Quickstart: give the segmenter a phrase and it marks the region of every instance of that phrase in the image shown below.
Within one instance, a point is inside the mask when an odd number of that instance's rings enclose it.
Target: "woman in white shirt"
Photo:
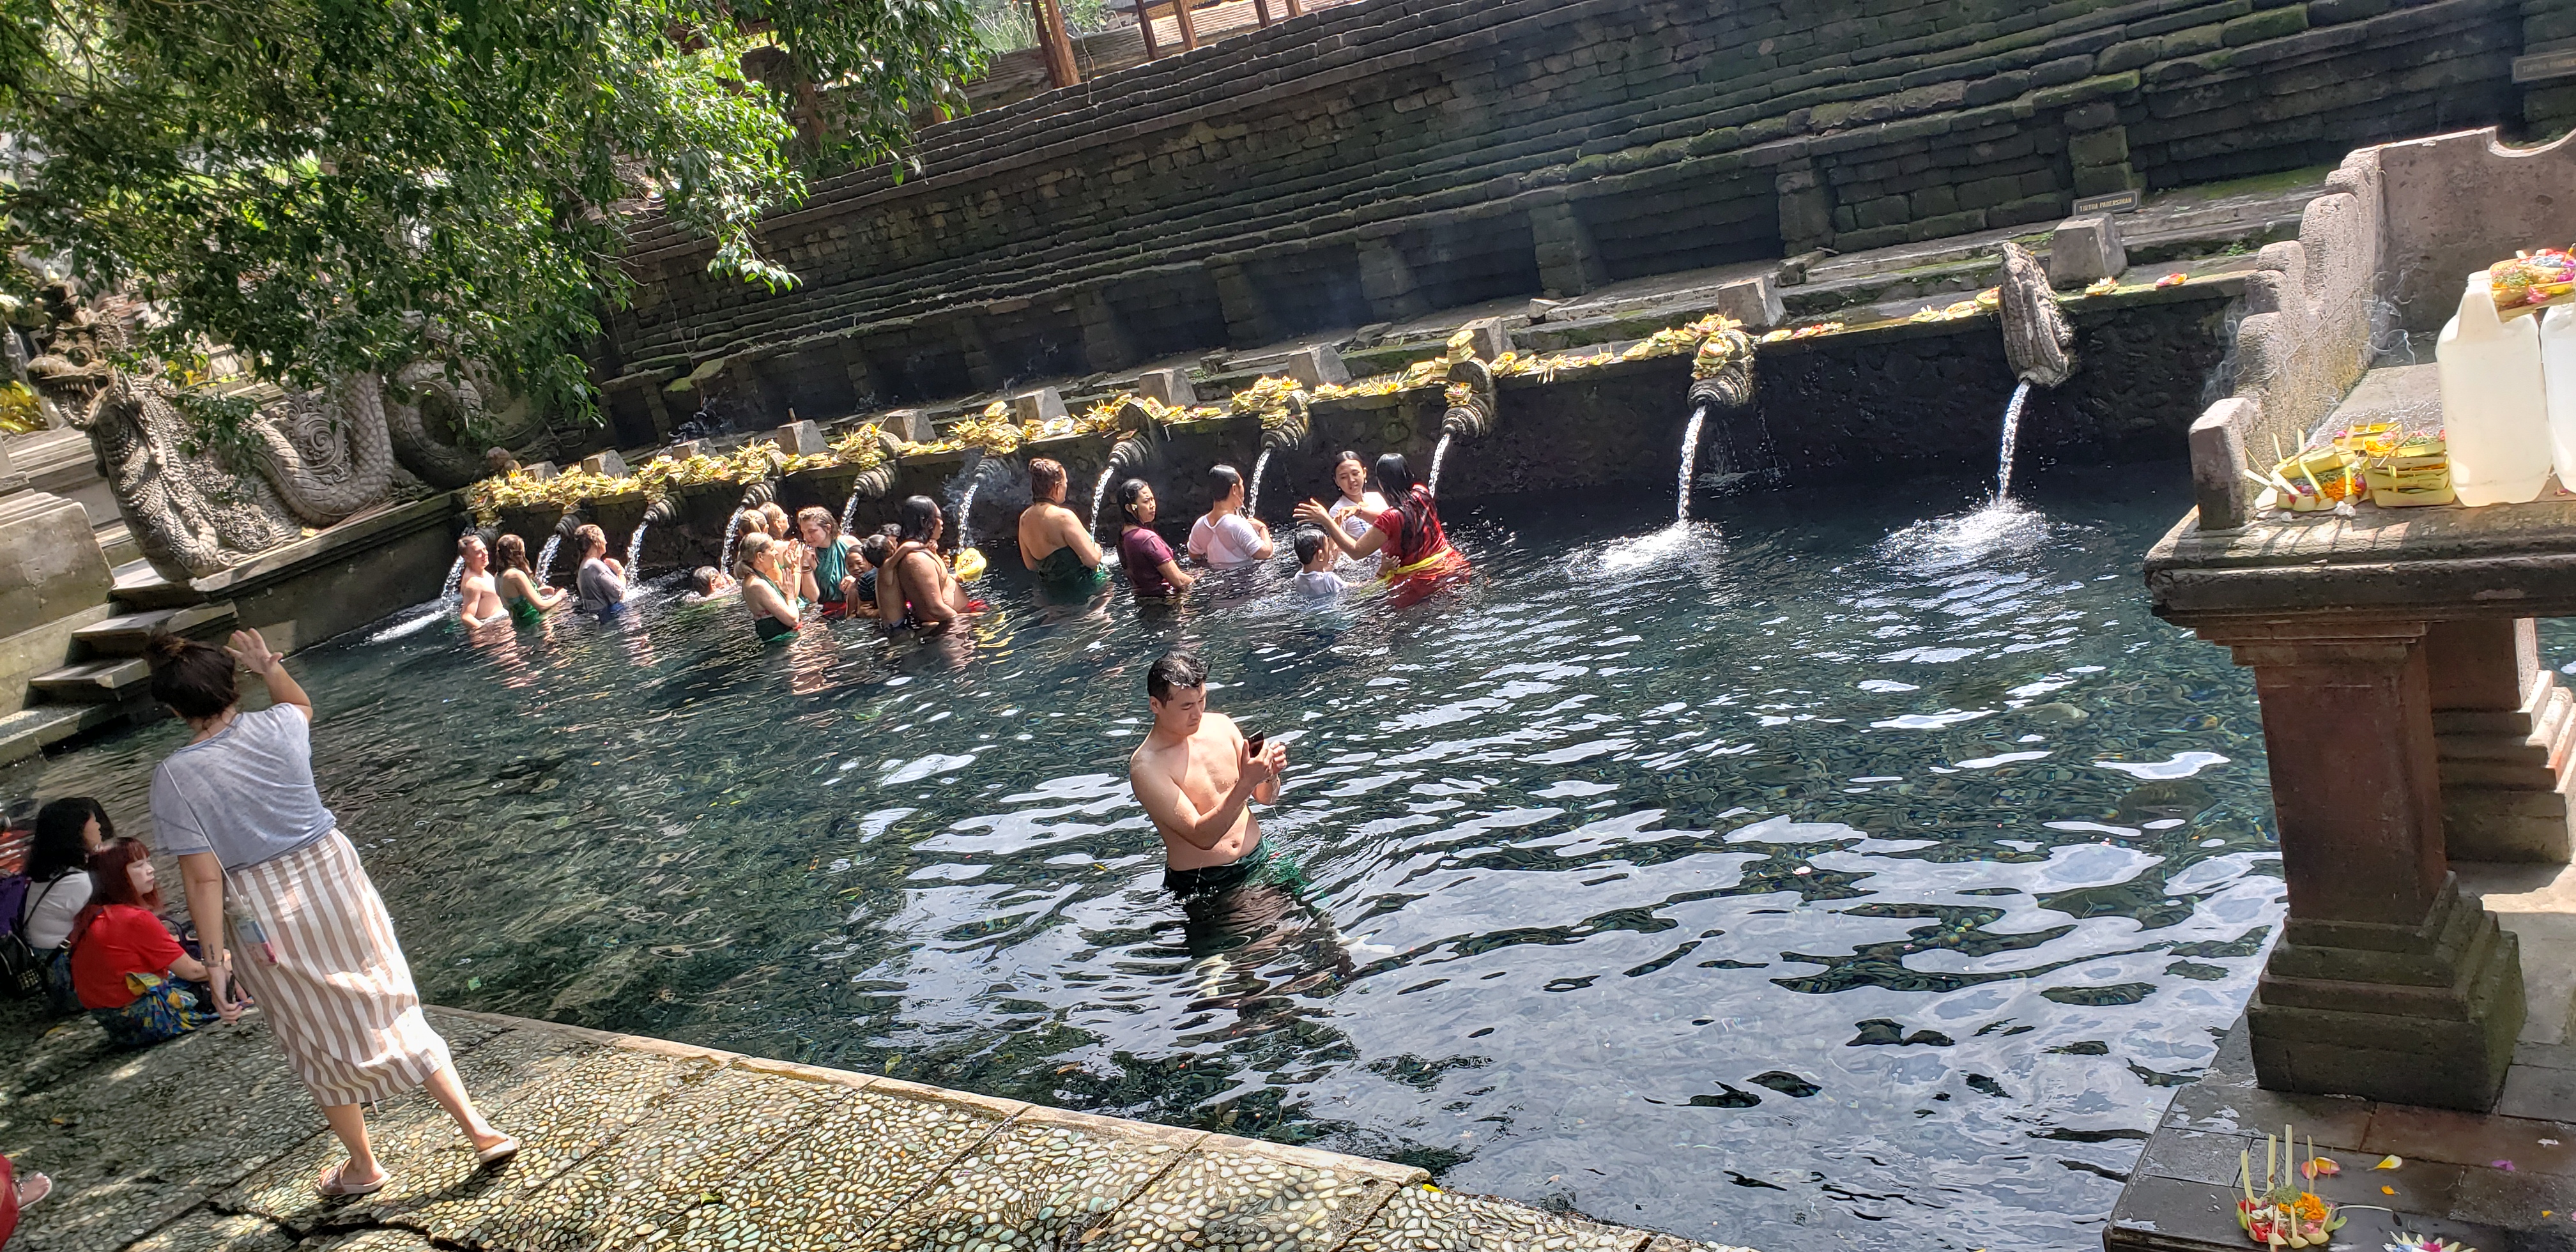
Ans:
[[[1340,495],[1328,508],[1328,517],[1349,539],[1360,539],[1373,525],[1376,518],[1388,510],[1389,506],[1382,494],[1368,487],[1369,467],[1355,450],[1344,450],[1338,454],[1333,470],[1333,480]],[[1357,558],[1359,563],[1373,571],[1380,557]]]
[[[18,923],[19,932],[42,960],[48,985],[67,997],[69,974],[67,956],[62,949],[81,910],[90,902],[93,882],[86,868],[90,853],[115,837],[112,822],[100,802],[88,797],[64,797],[45,804],[38,813],[25,868],[29,880]]]
[[[1238,568],[1269,560],[1275,553],[1275,545],[1266,526],[1243,513],[1247,490],[1241,474],[1229,465],[1212,466],[1208,480],[1213,501],[1207,514],[1194,523],[1186,547],[1195,559],[1215,569]]]

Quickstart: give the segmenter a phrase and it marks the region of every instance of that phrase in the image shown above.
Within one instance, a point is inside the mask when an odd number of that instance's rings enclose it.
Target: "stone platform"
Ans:
[[[2461,885],[2520,940],[2522,971],[2531,1005],[2494,1111],[2480,1114],[2339,1096],[2277,1093],[2258,1087],[2245,1022],[2230,1031],[2209,1071],[2177,1094],[2139,1159],[2104,1235],[2107,1252],[2213,1252],[2250,1246],[2233,1218],[2241,1152],[2260,1162],[2266,1137],[2291,1126],[2343,1171],[2309,1184],[2319,1195],[2349,1207],[2333,1248],[2378,1249],[2398,1230],[2434,1235],[2486,1252],[2576,1248],[2576,1043],[2569,1039],[2571,996],[2576,988],[2576,871],[2566,865],[2457,863]],[[2391,1171],[2372,1168],[2390,1154],[2403,1163]]]
[[[1738,1252],[1436,1189],[1422,1170],[1358,1157],[1064,1111],[875,1077],[516,1019],[431,1009],[467,1084],[492,1120],[527,1145],[508,1166],[477,1172],[463,1139],[423,1092],[372,1109],[370,1126],[393,1183],[375,1196],[325,1203],[312,1182],[343,1155],[256,1016],[138,1052],[114,1051],[85,1017],[52,1027],[14,1008],[0,1025],[9,1060],[0,1083],[0,1150],[55,1179],[54,1196],[28,1212],[11,1247],[36,1252],[409,1252],[447,1246],[511,1252],[724,1252],[754,1248],[1014,1252],[1081,1247],[1117,1252]]]

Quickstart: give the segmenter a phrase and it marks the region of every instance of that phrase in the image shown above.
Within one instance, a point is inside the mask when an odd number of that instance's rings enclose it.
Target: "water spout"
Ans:
[[[1697,449],[1708,408],[1705,403],[1694,407],[1682,440],[1677,496],[1677,522],[1687,523],[1690,516],[1691,492],[1696,462]]]
[[[733,559],[741,531],[739,524],[744,515],[751,510],[737,509],[728,519],[726,526],[726,537],[721,549],[719,569],[730,574],[734,564]]]
[[[1104,468],[1095,485],[1088,525],[1090,532],[1096,535],[1100,516],[1110,485],[1120,467],[1114,461]]]
[[[860,491],[854,488],[848,497],[840,517],[840,528],[843,533],[847,533],[854,527],[855,511],[862,497]]]
[[[976,494],[981,484],[981,476],[967,484],[959,504],[955,548],[960,551],[973,546],[970,533],[971,513]]]
[[[440,601],[453,602],[460,598],[461,580],[464,568],[464,559],[461,555],[453,561],[440,591]]]
[[[1426,488],[1429,494],[1437,499],[1443,463],[1456,432],[1452,431],[1444,431],[1435,448],[1426,482]]]
[[[1151,454],[1140,427],[1137,433],[1132,433],[1121,439],[1113,446],[1108,462],[1096,484],[1089,521],[1090,533],[1097,536],[1104,505],[1112,483],[1123,472],[1132,472],[1141,469]],[[1126,409],[1134,410],[1138,407],[1131,401]],[[1133,416],[1139,422],[1144,420],[1140,412]],[[1122,411],[1122,420],[1127,420],[1131,414]]]
[[[652,519],[648,516],[639,522],[630,539],[624,562],[624,581],[629,587],[634,584],[638,576],[638,564],[645,536],[651,524]]]
[[[549,537],[542,547],[536,562],[536,583],[541,586],[546,585],[550,577],[551,568],[564,537],[560,532]]]
[[[2017,384],[2003,417],[1994,503],[2001,504],[2009,501],[2019,423],[2026,399],[2032,384],[2026,379]]]
[[[1247,490],[1247,499],[1245,511],[1248,516],[1257,517],[1261,486],[1267,466],[1270,462],[1274,449],[1265,445],[1258,455],[1249,480]]]

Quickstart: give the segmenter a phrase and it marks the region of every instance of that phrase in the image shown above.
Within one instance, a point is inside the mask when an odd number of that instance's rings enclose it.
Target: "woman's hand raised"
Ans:
[[[255,629],[245,629],[234,632],[225,651],[245,668],[255,673],[265,674],[282,663],[282,656],[269,648],[261,634]]]
[[[1329,511],[1322,505],[1313,499],[1309,499],[1295,506],[1293,513],[1296,520],[1332,529],[1333,524]]]

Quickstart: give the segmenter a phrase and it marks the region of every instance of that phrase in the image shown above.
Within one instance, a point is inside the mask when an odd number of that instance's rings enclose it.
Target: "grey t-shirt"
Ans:
[[[237,714],[230,726],[210,739],[177,749],[156,768],[151,789],[151,807],[162,851],[172,856],[213,851],[226,870],[256,866],[308,845],[336,828],[336,819],[322,801],[313,781],[308,722],[303,712],[293,705],[279,704],[260,711]]]
[[[593,558],[582,563],[576,577],[577,609],[587,612],[600,612],[623,602],[626,594],[625,584],[608,566],[603,558]]]

